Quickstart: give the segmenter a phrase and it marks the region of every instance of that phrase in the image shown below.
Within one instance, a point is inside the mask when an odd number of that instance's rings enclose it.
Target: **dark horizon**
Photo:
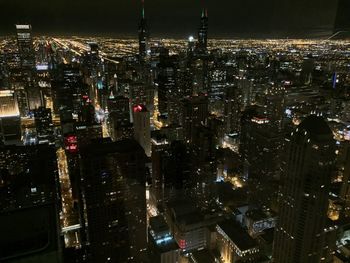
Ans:
[[[279,1],[273,0],[263,1],[251,0],[247,1],[239,0],[234,2],[227,0],[221,0],[214,2],[201,3],[201,1],[170,0],[166,1],[155,0],[145,2],[146,12],[146,17],[150,27],[151,37],[158,38],[185,38],[191,35],[195,35],[198,27],[200,14],[203,7],[207,7],[209,14],[209,38],[321,38],[329,36],[336,30],[350,27],[346,14],[350,7],[348,3],[339,1],[339,9],[337,0],[313,0],[306,2],[299,0],[287,0]],[[89,36],[94,35],[116,37],[137,37],[137,29],[141,14],[141,3],[137,0],[125,2],[114,2],[110,0],[102,0],[96,3],[79,0],[72,2],[66,0],[53,3],[43,2],[39,0],[32,0],[24,3],[20,0],[2,3],[3,9],[8,11],[0,19],[1,26],[0,35],[11,35],[15,33],[14,23],[32,23],[34,35],[65,35]]]

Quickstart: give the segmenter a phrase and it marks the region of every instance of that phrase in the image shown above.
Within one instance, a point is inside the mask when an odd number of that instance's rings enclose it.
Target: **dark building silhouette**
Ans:
[[[139,41],[139,55],[141,59],[144,59],[146,55],[148,46],[149,31],[147,23],[145,16],[144,0],[142,0],[142,14],[140,22],[138,31]]]
[[[287,141],[287,148],[286,167],[280,194],[279,207],[279,218],[275,233],[273,257],[275,262],[281,263],[286,262],[296,263],[313,262],[320,262],[327,257],[326,253],[329,245],[326,241],[326,224],[328,205],[328,197],[331,181],[331,175],[335,161],[335,143],[332,132],[327,124],[322,117],[312,115],[303,120]]]
[[[142,262],[147,249],[146,234],[146,207],[145,184],[146,176],[145,159],[146,157],[143,149],[136,141],[130,140],[125,140],[111,143],[110,139],[101,139],[94,141],[89,145],[81,149],[81,163],[82,193],[85,210],[85,218],[87,226],[86,230],[91,262]]]
[[[198,127],[205,123],[206,123],[209,114],[208,111],[208,97],[203,95],[198,96],[194,96],[190,98],[184,99],[182,102],[182,125],[184,128],[185,137],[188,142],[194,141]]]
[[[109,114],[108,117],[109,133],[113,141],[121,140],[128,138],[133,138],[133,125],[130,121],[130,109],[129,98],[123,96],[119,96],[111,98],[107,101]]]
[[[58,263],[62,262],[61,253],[62,248],[59,230],[59,203],[58,178],[55,149],[46,145],[40,145],[38,146],[12,146],[0,147],[0,256],[0,262],[49,262]]]
[[[204,8],[202,11],[199,29],[198,30],[198,39],[197,48],[199,53],[205,53],[207,50],[208,32],[208,14],[207,9]]]

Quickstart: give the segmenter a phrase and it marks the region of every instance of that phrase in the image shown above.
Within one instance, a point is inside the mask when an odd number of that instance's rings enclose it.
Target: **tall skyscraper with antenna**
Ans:
[[[142,0],[142,14],[138,32],[139,36],[139,55],[142,60],[145,56],[146,56],[148,43],[149,33],[149,32],[146,19],[145,16],[145,11],[144,0]]]
[[[198,32],[198,42],[197,46],[198,52],[203,53],[204,53],[207,51],[207,47],[208,29],[208,12],[206,8],[203,8],[201,17],[200,26]]]

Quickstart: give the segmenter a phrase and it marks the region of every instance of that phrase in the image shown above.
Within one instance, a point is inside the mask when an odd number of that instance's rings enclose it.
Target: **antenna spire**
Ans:
[[[144,20],[145,16],[145,11],[144,0],[141,0],[142,6],[142,17]]]

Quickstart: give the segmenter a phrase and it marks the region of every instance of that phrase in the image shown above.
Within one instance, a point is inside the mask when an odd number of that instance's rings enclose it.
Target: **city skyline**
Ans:
[[[174,0],[111,1],[90,2],[84,1],[21,2],[14,0],[4,7],[5,13],[20,19],[10,28],[11,34],[0,37],[0,261],[6,263],[215,263],[349,263],[350,258],[350,40],[347,27],[350,21],[345,15],[350,7],[349,0],[266,0],[222,0],[218,2]],[[123,34],[119,37],[93,36],[96,29],[100,35],[113,32]],[[228,32],[235,37],[215,38]],[[43,34],[45,28],[55,36]],[[267,35],[278,39],[258,38]],[[71,35],[77,29],[80,36]],[[58,31],[64,32],[65,36],[58,36]]]

